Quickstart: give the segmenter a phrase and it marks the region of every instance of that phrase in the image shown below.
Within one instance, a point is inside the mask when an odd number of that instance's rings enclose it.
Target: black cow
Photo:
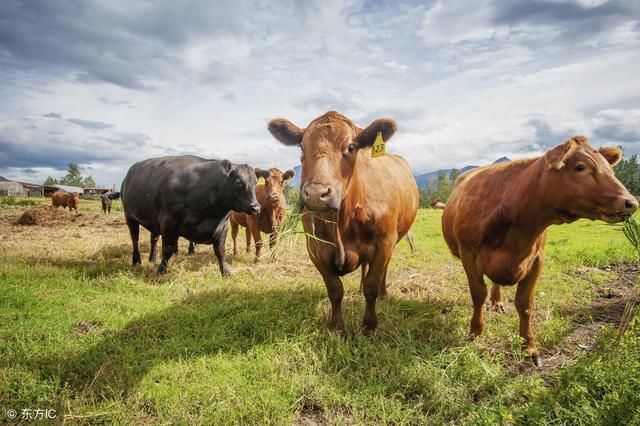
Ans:
[[[166,273],[167,262],[177,250],[178,237],[182,237],[197,243],[212,244],[223,276],[231,275],[223,255],[230,210],[242,211],[251,214],[259,213],[260,207],[255,197],[256,173],[249,165],[235,165],[226,160],[209,160],[193,156],[169,156],[141,161],[131,166],[121,186],[123,207],[133,244],[132,265],[141,264],[138,246],[139,224],[151,231],[151,249],[148,261],[155,262],[158,237],[162,234],[162,258],[156,273]]]
[[[108,211],[109,215],[111,212],[112,201],[120,198],[120,192],[108,192],[110,193],[105,193],[100,195],[103,212],[105,215]]]

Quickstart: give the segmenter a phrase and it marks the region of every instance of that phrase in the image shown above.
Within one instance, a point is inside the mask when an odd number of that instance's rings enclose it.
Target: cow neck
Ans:
[[[508,206],[509,216],[514,223],[521,229],[526,230],[531,233],[534,239],[544,232],[548,226],[558,222],[558,216],[556,210],[546,202],[546,191],[550,188],[544,181],[545,172],[547,167],[546,161],[544,157],[540,157],[532,160],[530,164],[526,167],[522,177],[525,179],[513,179],[524,183],[513,185],[505,190],[514,194],[518,194],[519,198],[514,199],[511,206]]]

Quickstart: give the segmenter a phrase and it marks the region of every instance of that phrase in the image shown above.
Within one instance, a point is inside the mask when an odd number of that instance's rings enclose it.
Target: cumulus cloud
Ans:
[[[640,3],[630,0],[498,0],[410,2],[372,2],[364,0],[334,0],[318,2],[243,0],[212,2],[195,0],[187,6],[166,0],[152,2],[115,0],[110,2],[61,0],[54,2],[6,2],[0,12],[0,173],[50,173],[73,161],[116,184],[132,162],[153,156],[188,153],[266,167],[291,167],[298,163],[299,151],[279,145],[265,130],[269,118],[286,117],[301,126],[328,110],[339,110],[364,127],[379,116],[396,119],[399,130],[389,148],[406,156],[416,172],[490,162],[504,155],[515,158],[538,154],[575,133],[583,133],[603,143],[621,144],[630,150],[640,147],[636,126],[640,104]]]

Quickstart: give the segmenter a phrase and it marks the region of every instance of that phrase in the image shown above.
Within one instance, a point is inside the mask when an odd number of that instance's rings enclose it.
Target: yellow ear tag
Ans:
[[[376,138],[372,147],[372,158],[378,157],[386,155],[386,152],[385,143],[383,139],[380,130],[377,134]]]
[[[261,185],[265,185],[265,181],[264,177],[259,177],[257,181],[256,186]]]

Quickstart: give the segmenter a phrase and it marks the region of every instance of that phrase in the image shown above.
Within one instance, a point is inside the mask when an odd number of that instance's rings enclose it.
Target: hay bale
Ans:
[[[38,225],[50,225],[61,222],[75,221],[75,216],[68,212],[61,210],[50,205],[40,205],[36,207],[30,208],[23,212],[21,216],[16,220],[16,224],[29,226]]]

